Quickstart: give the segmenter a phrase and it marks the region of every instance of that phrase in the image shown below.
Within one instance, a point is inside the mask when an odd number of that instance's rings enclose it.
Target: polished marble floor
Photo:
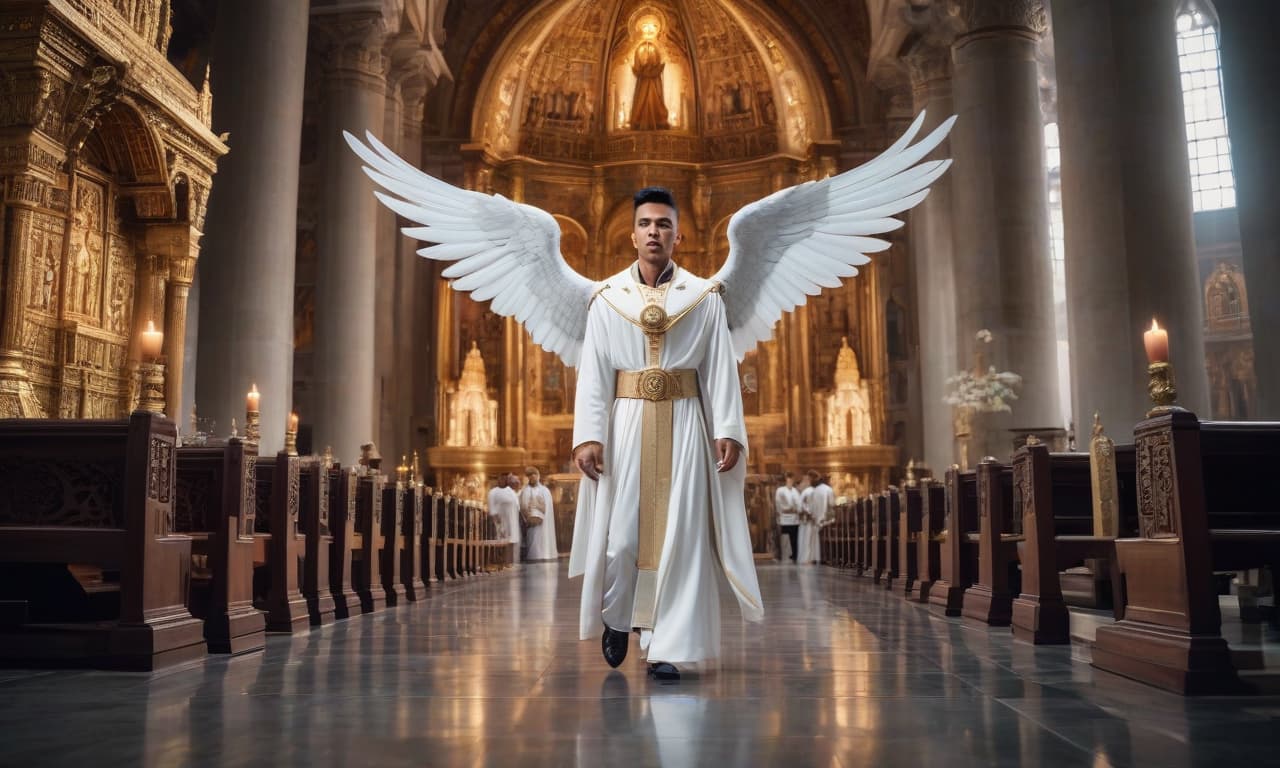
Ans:
[[[425,765],[442,766],[935,766],[1280,765],[1280,697],[1184,699],[1093,670],[1064,648],[1033,648],[1012,642],[1007,630],[980,629],[942,618],[848,575],[819,567],[764,565],[758,570],[769,616],[765,625],[744,625],[725,593],[724,658],[719,672],[669,685],[650,680],[635,654],[616,672],[600,659],[599,642],[576,641],[578,581],[566,581],[564,565],[538,564],[456,585],[417,605],[336,624],[297,638],[271,637],[266,652],[234,659],[219,658],[158,674],[0,671],[0,765],[291,766]]]

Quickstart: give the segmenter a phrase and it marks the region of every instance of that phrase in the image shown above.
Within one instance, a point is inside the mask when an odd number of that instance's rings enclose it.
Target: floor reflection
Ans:
[[[271,636],[265,652],[232,659],[222,658],[154,675],[76,671],[0,673],[0,765],[334,765],[533,766],[976,765],[1197,765],[1273,762],[1280,705],[1278,697],[1185,699],[1095,671],[1065,648],[1038,648],[1014,643],[1008,633],[941,618],[889,591],[825,568],[765,565],[759,569],[768,620],[762,625],[742,624],[729,594],[724,595],[723,659],[719,670],[666,685],[650,680],[636,652],[616,671],[601,660],[598,640],[577,641],[579,582],[567,580],[563,564],[528,564],[512,574],[489,576],[435,590],[420,604],[341,622],[295,638]],[[1275,629],[1254,626],[1248,638],[1265,649],[1276,649]]]

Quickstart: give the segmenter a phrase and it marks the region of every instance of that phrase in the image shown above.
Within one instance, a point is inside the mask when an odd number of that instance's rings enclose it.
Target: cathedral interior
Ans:
[[[679,203],[680,265],[704,277],[728,257],[728,220],[741,207],[791,185],[826,178],[875,158],[923,111],[926,130],[957,114],[956,127],[935,154],[955,163],[860,274],[788,314],[738,368],[749,434],[747,491],[756,553],[770,558],[777,545],[769,500],[783,470],[819,470],[844,500],[991,456],[1004,460],[1031,435],[1063,452],[1087,445],[1092,423],[1124,443],[1152,404],[1145,334],[1159,321],[1176,374],[1177,402],[1205,420],[1280,420],[1280,347],[1261,341],[1264,327],[1280,328],[1280,221],[1271,209],[1278,177],[1273,50],[1250,33],[1276,12],[1259,0],[773,0],[10,0],[0,8],[0,419],[123,420],[138,409],[167,412],[186,444],[212,445],[250,428],[264,458],[288,446],[353,462],[374,455],[459,500],[481,500],[497,474],[539,465],[555,492],[562,553],[572,536],[574,370],[532,342],[520,325],[456,291],[375,197],[340,133],[369,134],[439,180],[546,209],[560,223],[564,259],[587,278],[603,279],[631,262],[632,192],[648,185],[670,187]]]

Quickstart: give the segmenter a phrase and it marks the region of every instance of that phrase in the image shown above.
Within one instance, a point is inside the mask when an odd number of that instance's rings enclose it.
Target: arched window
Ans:
[[[1184,105],[1194,211],[1204,211],[1236,207],[1235,190],[1226,117],[1221,82],[1221,67],[1216,16],[1207,0],[1188,0],[1182,4],[1176,19],[1177,41]]]

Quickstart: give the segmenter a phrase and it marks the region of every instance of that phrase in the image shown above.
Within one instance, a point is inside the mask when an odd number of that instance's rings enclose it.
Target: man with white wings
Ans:
[[[836,287],[889,243],[874,237],[902,226],[893,216],[916,205],[951,161],[920,161],[943,140],[955,119],[947,120],[922,141],[911,145],[924,120],[921,113],[905,134],[878,158],[843,174],[786,188],[739,210],[729,222],[729,260],[710,280],[689,273],[672,258],[680,240],[678,210],[669,194],[647,190],[636,197],[633,235],[637,261],[598,284],[572,271],[559,252],[560,230],[553,216],[535,207],[454,187],[414,169],[370,135],[368,146],[347,133],[347,141],[366,164],[366,172],[384,191],[374,193],[392,210],[422,226],[404,228],[405,234],[433,244],[418,253],[452,263],[443,273],[453,287],[524,324],[534,341],[579,370],[575,408],[574,460],[583,471],[568,575],[584,577],[580,613],[580,638],[600,637],[606,661],[616,667],[625,657],[630,632],[637,631],[652,675],[666,681],[716,660],[720,644],[719,579],[726,581],[747,621],[764,618],[743,502],[747,445],[736,362],[771,333],[780,316],[826,288]]]

